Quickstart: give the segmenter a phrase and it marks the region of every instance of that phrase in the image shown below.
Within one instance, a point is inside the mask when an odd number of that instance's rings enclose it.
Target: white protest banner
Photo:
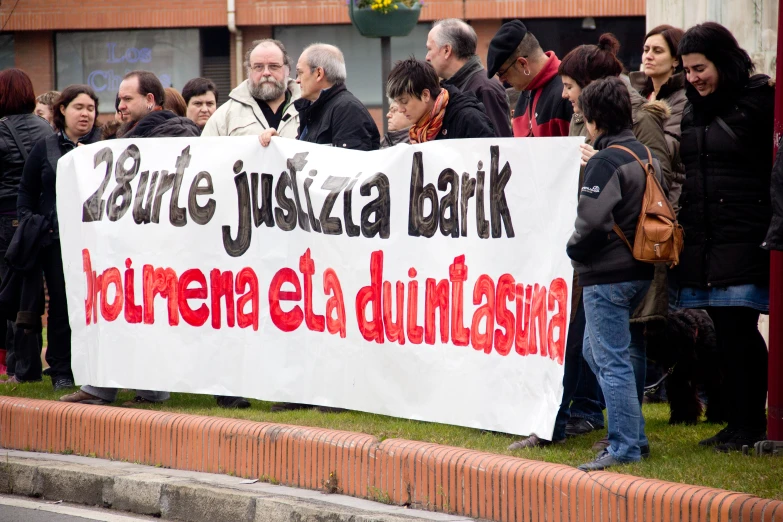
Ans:
[[[103,386],[252,397],[266,400],[315,404],[519,434],[551,435],[560,400],[573,271],[564,250],[576,216],[580,138],[454,140],[368,152],[351,151],[276,138],[268,149],[249,137],[115,140],[78,148],[60,160],[57,178],[58,212],[72,335],[72,362],[77,382]]]

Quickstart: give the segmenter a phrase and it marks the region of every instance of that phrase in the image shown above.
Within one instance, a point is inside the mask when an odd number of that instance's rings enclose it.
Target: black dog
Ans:
[[[704,408],[699,392],[706,396],[706,417],[708,422],[725,423],[727,402],[722,389],[723,371],[718,353],[714,326],[708,314],[701,310],[684,309],[670,312],[666,327],[658,333],[647,331],[647,357],[668,370],[668,376],[665,381],[666,391],[670,407],[670,424],[695,424],[699,420]]]

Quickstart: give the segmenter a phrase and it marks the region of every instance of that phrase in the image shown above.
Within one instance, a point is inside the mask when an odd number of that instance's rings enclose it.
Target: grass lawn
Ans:
[[[246,410],[226,410],[218,408],[212,396],[175,393],[166,403],[145,408],[162,411],[224,417],[346,430],[371,434],[382,440],[388,438],[401,438],[469,448],[477,450],[575,466],[592,459],[591,445],[606,434],[598,432],[569,440],[563,445],[510,452],[505,448],[519,437],[441,424],[407,420],[360,412],[325,414],[312,410],[272,413],[268,402],[251,400],[252,406]],[[783,500],[783,458],[744,456],[740,454],[718,454],[711,449],[698,446],[696,442],[717,432],[721,426],[702,423],[695,426],[669,426],[668,421],[668,406],[659,404],[645,405],[644,410],[652,455],[647,461],[619,468],[618,472],[670,481],[715,487]],[[0,395],[55,400],[62,394],[53,392],[50,380],[46,377],[43,382],[10,386],[0,385]],[[123,390],[116,404],[133,398],[133,392]]]

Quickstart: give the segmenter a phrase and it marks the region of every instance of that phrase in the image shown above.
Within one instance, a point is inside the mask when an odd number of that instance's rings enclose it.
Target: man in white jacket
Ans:
[[[290,79],[290,60],[284,46],[280,41],[272,39],[264,39],[253,42],[245,60],[245,66],[248,78],[230,93],[228,101],[218,108],[205,125],[202,136],[228,136],[259,135],[264,131],[271,128],[276,129],[279,136],[296,139],[300,119],[293,103],[300,97],[300,89],[294,80]]]

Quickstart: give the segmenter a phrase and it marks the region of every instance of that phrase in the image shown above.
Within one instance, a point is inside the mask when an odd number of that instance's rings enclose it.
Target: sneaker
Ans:
[[[250,407],[250,402],[246,399],[242,397],[222,396],[217,397],[217,405],[222,408],[229,409],[244,409]]]
[[[592,471],[600,471],[608,468],[627,464],[612,457],[608,450],[604,450],[596,456],[594,461],[583,464],[577,467],[579,470],[587,472]]]
[[[508,446],[507,450],[512,451],[522,449],[537,447],[546,447],[553,444],[564,444],[565,440],[564,439],[553,441],[542,439],[533,433],[526,439],[517,441]]]
[[[589,433],[603,428],[596,425],[590,421],[584,418],[570,418],[566,425],[565,431],[566,437],[573,437]]]
[[[610,445],[608,438],[608,436],[594,443],[592,447],[593,451],[600,453],[606,450]],[[650,448],[649,444],[647,445],[641,445],[640,449],[641,459],[648,459],[650,456]]]
[[[110,402],[81,390],[78,391],[61,397],[60,396],[59,401],[64,402],[97,405],[106,405]]]
[[[751,451],[754,447],[755,443],[766,439],[766,431],[752,431],[739,429],[741,430],[734,431],[728,439],[718,444],[714,445],[714,450],[718,452],[727,453],[735,451],[743,451],[743,447],[747,446]]]
[[[702,446],[715,446],[727,442],[734,434],[736,430],[733,428],[727,425],[715,435],[706,439],[699,441],[698,444]]]
[[[313,407],[312,405],[297,403],[290,403],[284,402],[282,403],[276,403],[271,406],[271,412],[294,411],[294,410],[309,409]]]
[[[143,397],[136,395],[132,400],[122,403],[121,407],[132,407],[150,404],[155,404],[157,401],[152,401]]]
[[[75,387],[75,384],[73,379],[69,377],[60,377],[58,378],[54,378],[52,382],[54,391],[59,391]]]

